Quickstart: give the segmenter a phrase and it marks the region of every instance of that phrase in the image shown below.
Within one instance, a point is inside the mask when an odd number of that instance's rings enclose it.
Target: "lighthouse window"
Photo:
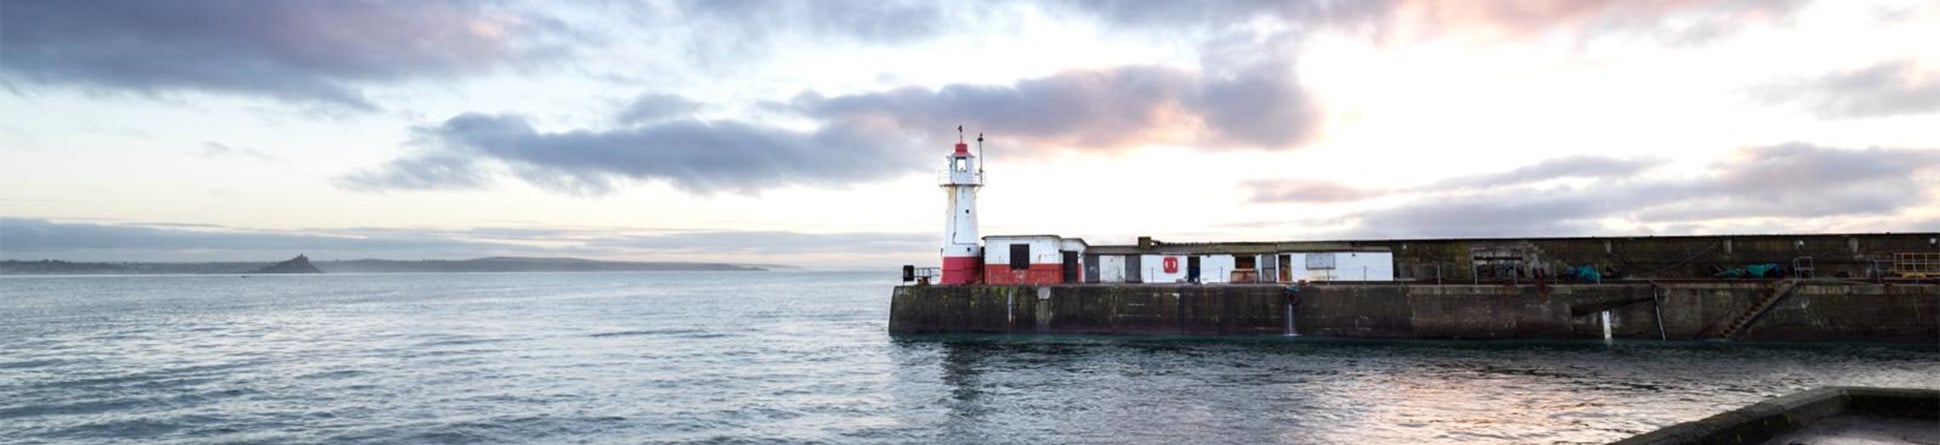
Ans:
[[[954,169],[959,172],[963,171],[967,171],[968,164],[967,159],[961,158],[956,158],[954,161]]]

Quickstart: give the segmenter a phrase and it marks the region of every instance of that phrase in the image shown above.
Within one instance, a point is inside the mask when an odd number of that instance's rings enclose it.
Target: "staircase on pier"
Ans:
[[[1776,282],[1770,294],[1762,298],[1726,326],[1718,337],[1725,339],[1734,339],[1759,319],[1773,307],[1796,290],[1800,283],[1800,279],[1786,279]]]

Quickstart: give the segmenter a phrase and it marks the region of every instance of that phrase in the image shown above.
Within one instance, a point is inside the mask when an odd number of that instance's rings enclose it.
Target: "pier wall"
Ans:
[[[1602,339],[1602,310],[1609,310],[1613,338],[1686,340],[1720,338],[1759,341],[1935,342],[1940,339],[1940,284],[1873,284],[1831,280],[1798,282],[1790,291],[1778,281],[1540,285],[1325,284],[1296,287],[1294,292],[1277,285],[1201,285],[1101,284],[1037,286],[900,286],[893,292],[890,331],[900,333],[1174,334],[1201,335],[1306,335],[1357,338],[1429,339]],[[1755,310],[1776,294],[1784,294],[1762,311]],[[1735,331],[1729,327],[1740,318],[1751,320]]]

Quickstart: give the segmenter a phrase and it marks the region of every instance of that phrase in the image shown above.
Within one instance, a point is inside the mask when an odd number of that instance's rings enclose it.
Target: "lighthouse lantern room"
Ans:
[[[982,166],[962,138],[962,127],[958,126],[959,142],[955,144],[953,152],[946,157],[946,170],[940,185],[947,194],[948,204],[941,252],[942,256],[942,269],[939,284],[951,285],[964,284],[975,284],[981,282],[983,255],[977,224],[976,195],[982,184]],[[980,134],[978,140],[980,146],[983,138]]]

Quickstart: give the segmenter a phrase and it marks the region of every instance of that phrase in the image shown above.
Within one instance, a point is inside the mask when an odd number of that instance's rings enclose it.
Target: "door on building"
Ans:
[[[1142,283],[1142,256],[1138,255],[1125,255],[1125,274],[1127,283]]]
[[[1096,283],[1100,281],[1101,274],[1100,271],[1100,256],[1095,254],[1084,255],[1084,281],[1088,283]]]
[[[1075,251],[1061,251],[1062,257],[1061,278],[1061,282],[1066,283],[1076,283],[1080,277],[1079,253]]]
[[[1291,255],[1286,254],[1278,255],[1280,267],[1278,271],[1280,282],[1292,282],[1292,264]]]
[[[1201,280],[1201,258],[1198,256],[1189,256],[1187,259],[1187,281],[1193,283],[1199,283]]]

